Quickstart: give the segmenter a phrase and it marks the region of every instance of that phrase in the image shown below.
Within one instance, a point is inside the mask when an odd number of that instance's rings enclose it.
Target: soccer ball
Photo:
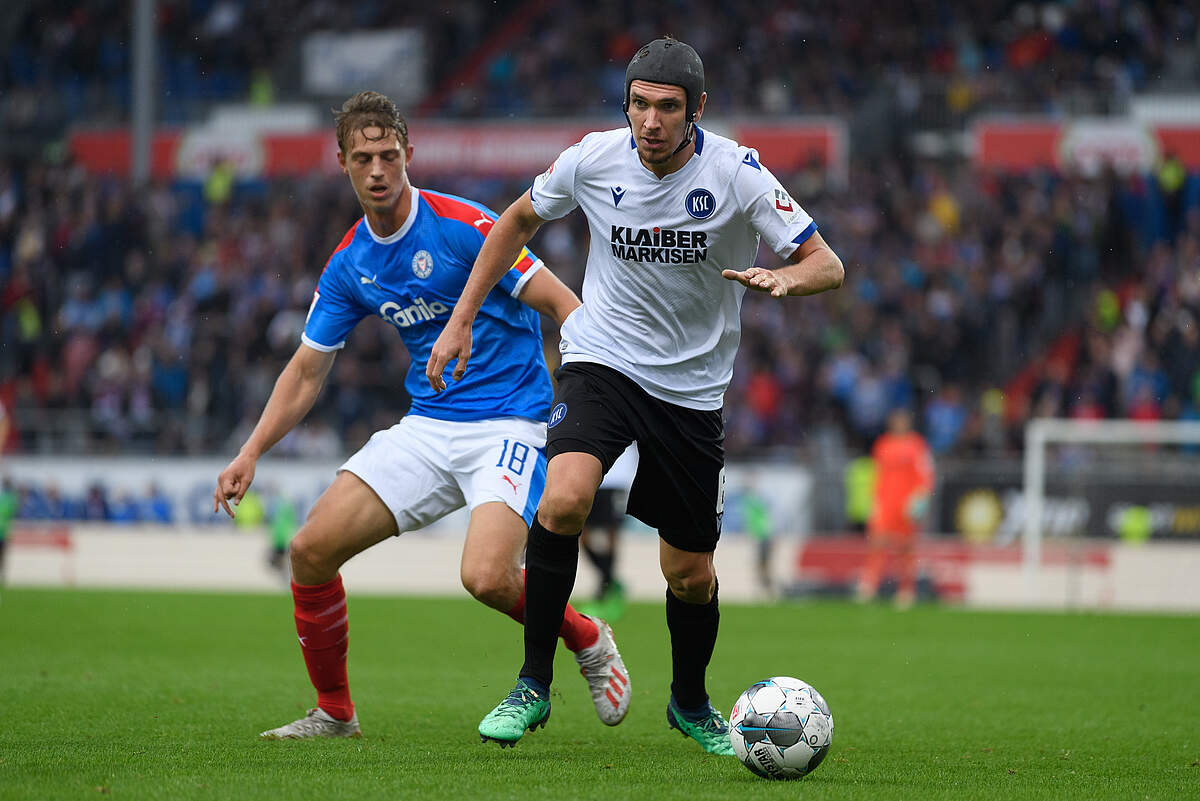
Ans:
[[[833,717],[828,705],[820,693],[806,682],[790,677],[773,677],[750,686],[736,701],[730,719],[730,741],[737,756],[754,774],[771,779],[792,779],[799,778],[815,770],[828,753],[833,737]]]

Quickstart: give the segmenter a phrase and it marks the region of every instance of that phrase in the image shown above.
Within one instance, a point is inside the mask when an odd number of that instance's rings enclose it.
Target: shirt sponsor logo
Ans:
[[[438,315],[446,314],[451,311],[451,307],[437,301],[429,303],[422,298],[416,298],[412,305],[404,307],[394,301],[389,301],[382,304],[379,309],[379,314],[383,319],[392,323],[401,328],[405,328],[418,323],[433,320]]]
[[[695,219],[707,219],[715,212],[715,197],[709,190],[702,188],[692,189],[685,199],[685,207],[688,214]]]
[[[641,229],[612,225],[610,242],[613,256],[619,259],[644,263],[685,264],[698,263],[707,259],[707,233],[703,231],[678,230],[665,228]]]
[[[412,269],[415,276],[420,279],[428,278],[433,269],[433,259],[430,253],[425,250],[420,250],[414,256],[412,262]]]

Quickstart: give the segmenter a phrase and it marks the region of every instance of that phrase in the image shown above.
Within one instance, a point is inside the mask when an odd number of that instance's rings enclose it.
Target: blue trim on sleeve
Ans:
[[[791,241],[797,246],[801,245],[809,239],[816,232],[817,228],[815,221],[809,224],[809,225],[805,230]]]

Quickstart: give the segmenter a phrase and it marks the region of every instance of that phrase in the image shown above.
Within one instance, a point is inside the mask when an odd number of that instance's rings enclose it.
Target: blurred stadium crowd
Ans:
[[[880,431],[888,408],[901,403],[917,407],[934,450],[1007,451],[1018,446],[1022,423],[1029,414],[1146,418],[1195,416],[1200,395],[1200,274],[1200,181],[1194,175],[1174,218],[1154,177],[1057,178],[984,175],[930,163],[907,172],[897,160],[855,171],[845,191],[831,189],[820,170],[784,177],[847,264],[847,285],[837,293],[787,304],[747,295],[743,343],[726,407],[730,452],[743,453],[782,443],[796,446],[830,423],[863,443]],[[256,418],[279,371],[294,349],[321,265],[359,211],[343,178],[314,178],[243,187],[226,200],[205,200],[203,186],[176,191],[162,184],[136,193],[126,182],[89,176],[68,164],[0,171],[0,298],[4,311],[0,365],[4,397],[21,431],[14,446],[23,451],[124,450],[206,454],[236,447]],[[386,324],[370,318],[356,330],[310,423],[281,445],[286,453],[333,457],[394,420],[407,407],[401,384],[408,357]],[[575,287],[581,286],[586,228],[576,221],[547,227],[535,243],[538,254]],[[477,197],[500,209],[523,189],[522,185],[447,178],[429,186]],[[1017,380],[1033,364],[1036,381]]]
[[[495,0],[485,3],[457,0],[437,4],[290,0],[158,0],[163,119],[175,123],[189,121],[208,101],[240,99],[278,87],[284,94],[297,89],[300,41],[312,31],[417,27],[426,36],[438,113],[458,116],[537,115],[602,111],[618,104],[626,64],[638,45],[666,32],[695,45],[705,58],[714,106],[730,113],[843,113],[879,94],[894,95],[911,111],[929,92],[959,114],[988,109],[1104,112],[1116,98],[1147,84],[1193,81],[1198,61],[1196,6],[1174,0],[1080,0],[1040,3],[987,0],[964,4],[915,0],[886,3],[852,0],[838,3],[782,2],[767,4],[721,0],[667,0],[649,7],[629,0]],[[112,0],[13,0],[1,21],[10,43],[0,68],[0,120],[9,126],[60,125],[80,119],[121,120],[129,114],[129,2]]]
[[[849,180],[840,188],[818,167],[780,176],[846,263],[847,283],[838,293],[783,304],[748,294],[743,343],[726,406],[729,452],[737,458],[832,438],[859,449],[879,432],[890,407],[910,404],[936,453],[1010,454],[1019,448],[1023,423],[1031,416],[1200,418],[1200,178],[1168,158],[1152,172],[1129,175],[1008,175],[979,171],[959,159],[917,159],[895,149],[851,162]],[[438,52],[472,52],[504,18],[525,14],[528,34],[453,85],[453,60],[437,59],[433,85],[451,87],[431,114],[458,116],[612,111],[621,93],[624,65],[637,44],[667,29],[696,45],[707,61],[712,107],[723,113],[841,113],[881,92],[912,112],[933,92],[944,110],[964,114],[985,108],[1056,110],[1065,104],[1098,110],[1152,76],[1196,78],[1197,15],[1187,4],[1166,2],[982,3],[821,4],[781,3],[768,15],[749,3],[668,2],[636,15],[628,2],[400,4],[335,2],[251,4],[224,0],[162,0],[164,119],[186,120],[194,102],[287,90],[285,69],[297,36],[323,26],[419,25]],[[175,182],[135,189],[126,179],[89,175],[53,147],[33,157],[0,160],[0,400],[11,423],[7,447],[25,452],[229,453],[244,439],[297,340],[320,268],[359,210],[344,179],[325,176],[236,184]],[[6,18],[14,41],[0,70],[0,128],[64,131],[68,117],[116,120],[128,115],[128,15],[125,2],[44,2]],[[408,360],[395,333],[374,318],[357,328],[308,424],[280,443],[283,454],[335,457],[355,448],[407,408],[401,380]],[[571,286],[580,287],[587,234],[581,219],[544,228],[534,248]],[[528,184],[419,173],[413,183],[467,196],[502,210]],[[549,355],[557,334],[546,330]]]

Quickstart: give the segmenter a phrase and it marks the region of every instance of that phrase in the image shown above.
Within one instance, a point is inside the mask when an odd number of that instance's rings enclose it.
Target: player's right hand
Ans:
[[[458,381],[463,377],[470,357],[473,341],[471,325],[457,325],[452,318],[445,327],[433,346],[426,368],[426,378],[436,393],[445,390],[444,370],[451,361],[457,359],[457,363],[452,374],[453,380]]]
[[[752,290],[768,293],[773,297],[781,298],[788,294],[787,283],[775,271],[755,266],[752,266],[743,271],[728,269],[722,270],[722,277],[738,282]]]
[[[217,486],[214,492],[214,514],[221,506],[232,519],[236,515],[228,502],[232,499],[234,507],[238,505],[249,488],[255,474],[256,459],[249,455],[239,454],[218,476]]]

